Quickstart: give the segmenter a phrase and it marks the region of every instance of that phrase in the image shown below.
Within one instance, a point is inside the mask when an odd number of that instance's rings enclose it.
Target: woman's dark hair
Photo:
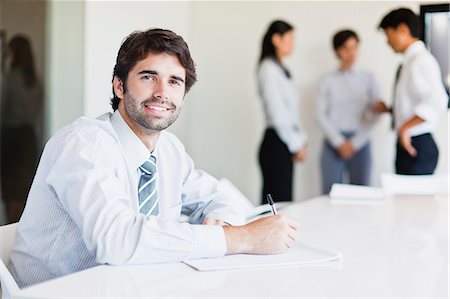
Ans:
[[[353,31],[348,29],[346,30],[342,30],[336,33],[333,38],[333,47],[336,52],[348,39],[352,38],[356,39],[357,42],[359,42],[359,38],[357,34]]]
[[[272,37],[276,34],[283,35],[287,32],[293,30],[293,26],[284,21],[280,20],[276,20],[271,23],[263,39],[261,55],[259,61],[260,62],[265,58],[267,57],[271,57],[276,59],[276,55],[275,48],[272,42]]]
[[[412,37],[420,38],[421,32],[421,27],[419,18],[412,10],[405,8],[399,8],[388,13],[382,20],[379,25],[379,29],[380,28],[384,30],[388,28],[392,28],[396,29],[403,22],[409,29]]]
[[[8,48],[12,58],[11,65],[11,69],[19,69],[22,73],[24,78],[25,86],[32,87],[36,83],[37,77],[34,65],[34,60],[31,48],[31,44],[28,37],[24,35],[16,35],[9,40]]]
[[[262,48],[260,57],[259,62],[260,64],[265,58],[269,57],[273,59],[278,62],[285,72],[288,77],[290,77],[289,71],[284,67],[278,59],[276,55],[275,47],[272,42],[272,37],[276,34],[283,35],[288,32],[294,29],[293,26],[286,22],[281,20],[274,20],[270,25],[267,31],[264,36],[262,44]]]
[[[159,54],[160,53],[165,53],[176,56],[179,60],[181,64],[185,69],[186,73],[185,92],[187,93],[196,81],[196,72],[194,63],[190,54],[188,46],[181,36],[169,30],[161,29],[150,29],[144,32],[140,31],[134,32],[127,37],[122,44],[118,53],[113,73],[113,78],[118,77],[123,83],[124,92],[126,92],[126,80],[131,69],[141,60],[145,59],[149,53]],[[120,100],[115,93],[113,88],[113,97],[111,100],[111,104],[114,111],[117,110]]]

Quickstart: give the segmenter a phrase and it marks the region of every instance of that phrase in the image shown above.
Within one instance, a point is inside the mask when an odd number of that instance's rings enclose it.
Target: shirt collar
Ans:
[[[419,41],[416,41],[409,46],[404,53],[404,59],[405,61],[408,60],[413,57],[417,54],[425,49],[425,45],[422,41],[418,40]]]
[[[342,70],[341,68],[338,68],[338,73],[343,74],[355,74],[357,71],[357,67],[354,63],[350,68],[346,70]]]
[[[117,132],[119,141],[122,147],[127,162],[131,169],[137,169],[150,157],[150,153],[145,145],[131,129],[125,121],[117,109],[113,114],[111,118],[111,122],[113,127]]]

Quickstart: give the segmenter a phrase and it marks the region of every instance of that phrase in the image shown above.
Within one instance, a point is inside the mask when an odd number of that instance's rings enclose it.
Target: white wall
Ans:
[[[83,41],[84,31],[84,13],[83,2],[79,1],[50,1],[48,5],[47,42],[47,73],[45,83],[46,92],[47,136],[50,137],[58,129],[80,116],[84,114],[83,100],[84,88],[84,75],[83,77],[84,61],[83,53],[84,45]]]
[[[269,22],[275,18],[282,18],[292,23],[296,29],[296,52],[287,62],[302,99],[299,115],[310,137],[309,156],[306,162],[297,166],[295,176],[295,196],[297,200],[306,199],[319,194],[320,184],[319,159],[322,135],[314,120],[314,96],[320,77],[337,66],[330,44],[331,36],[336,30],[349,27],[357,31],[361,39],[360,67],[373,72],[377,78],[384,98],[390,101],[393,78],[400,57],[394,54],[386,43],[383,33],[376,29],[382,16],[390,10],[402,6],[407,6],[418,12],[419,3],[414,2],[113,2],[85,2],[85,90],[84,115],[96,116],[110,110],[109,101],[111,94],[111,76],[117,51],[123,38],[134,30],[142,30],[151,27],[163,27],[173,30],[186,38],[197,66],[199,81],[188,95],[182,115],[172,130],[181,138],[197,165],[218,177],[229,177],[251,200],[258,201],[261,181],[257,160],[258,147],[264,128],[261,105],[256,92],[255,71],[262,36]],[[388,116],[382,118],[376,130],[373,143],[374,157],[374,184],[378,186],[380,171],[393,171],[394,147],[394,136],[389,128]],[[448,172],[448,114],[435,134],[442,153],[437,172]]]

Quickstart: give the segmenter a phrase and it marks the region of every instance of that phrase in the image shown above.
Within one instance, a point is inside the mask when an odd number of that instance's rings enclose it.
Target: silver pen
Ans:
[[[277,215],[277,212],[275,204],[271,195],[272,194],[267,194],[266,197],[269,204],[271,208],[273,215]]]

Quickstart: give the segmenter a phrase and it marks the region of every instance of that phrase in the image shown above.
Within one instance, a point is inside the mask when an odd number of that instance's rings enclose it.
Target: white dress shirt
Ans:
[[[187,259],[223,256],[227,250],[223,229],[220,225],[200,225],[205,216],[219,218],[234,224],[241,224],[243,220],[227,204],[227,195],[217,192],[217,181],[204,172],[194,169],[194,165],[180,141],[171,133],[162,131],[153,154],[157,157],[157,189],[159,209],[159,216],[146,216],[138,212],[138,183],[140,174],[138,169],[150,156],[150,152],[124,121],[117,110],[114,114],[108,113],[96,119],[81,118],[58,131],[46,145],[28,197],[26,206],[18,226],[16,240],[11,256],[10,268],[20,287],[26,286],[102,264],[138,264],[181,261]],[[189,223],[178,222],[181,211],[189,216]]]
[[[299,96],[293,83],[286,75],[280,65],[271,58],[266,58],[260,64],[258,72],[258,86],[259,94],[262,100],[264,108],[266,122],[266,126],[274,129],[281,140],[285,143],[292,154],[296,153],[306,145],[307,141],[307,137],[300,124],[298,113],[299,111]]]
[[[416,41],[408,47],[405,52],[401,70],[395,91],[395,98],[393,110],[395,118],[395,127],[398,132],[403,124],[415,116],[419,117],[425,121],[409,129],[410,137],[432,132],[442,114],[447,110],[448,98],[442,82],[440,69],[437,61],[427,49],[422,41]]]
[[[372,110],[373,104],[380,99],[379,89],[376,81],[373,75],[353,67],[347,71],[338,70],[327,75],[322,79],[317,95],[316,108],[316,118],[320,127],[324,132],[326,139],[332,146],[336,148],[343,143],[346,139],[343,133],[354,133],[349,142],[358,150],[364,146],[369,141],[371,133],[378,118]]]

